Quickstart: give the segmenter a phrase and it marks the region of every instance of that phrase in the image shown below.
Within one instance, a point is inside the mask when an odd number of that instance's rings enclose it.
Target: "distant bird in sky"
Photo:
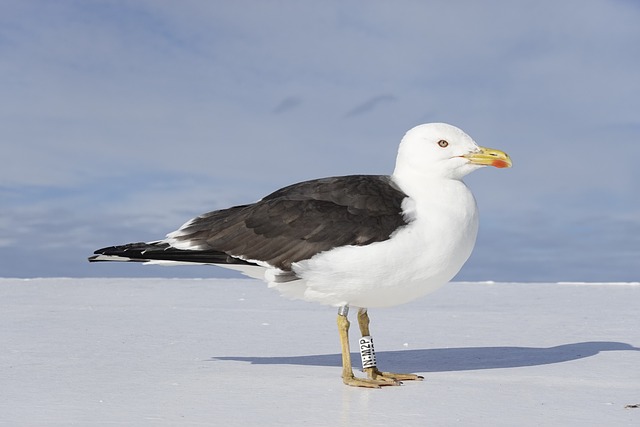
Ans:
[[[274,192],[257,202],[206,213],[191,220],[162,240],[113,246],[97,250],[89,261],[135,261],[159,264],[183,263],[210,264],[240,271],[251,277],[262,279],[285,296],[338,307],[338,325],[342,348],[343,380],[346,385],[374,388],[399,384],[404,380],[421,380],[419,375],[382,372],[376,366],[375,353],[369,331],[368,308],[385,307],[406,303],[436,290],[453,278],[469,257],[474,246],[478,229],[477,207],[474,197],[461,179],[469,173],[484,166],[509,167],[513,164],[505,152],[478,146],[463,130],[444,123],[422,124],[408,131],[400,143],[395,168],[391,175],[356,175],[318,179],[290,185]],[[351,364],[349,340],[348,307],[358,308],[357,318],[362,337],[359,342],[365,378],[355,377]]]

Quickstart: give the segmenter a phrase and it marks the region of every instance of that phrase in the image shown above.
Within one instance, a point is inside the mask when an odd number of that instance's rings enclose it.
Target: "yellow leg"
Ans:
[[[367,375],[369,379],[379,381],[391,381],[396,382],[408,380],[417,380],[419,381],[424,379],[423,377],[415,374],[405,374],[386,372],[382,372],[376,367],[364,368],[364,371]],[[358,323],[362,336],[370,336],[369,324],[370,320],[366,309],[361,308],[358,312]]]
[[[373,388],[380,388],[381,386],[394,385],[399,385],[399,382],[385,378],[377,379],[372,378],[366,379],[355,377],[352,369],[348,334],[350,323],[347,317],[348,307],[342,307],[339,312],[337,321],[341,344],[343,370],[342,373],[342,377],[344,384],[351,386]]]

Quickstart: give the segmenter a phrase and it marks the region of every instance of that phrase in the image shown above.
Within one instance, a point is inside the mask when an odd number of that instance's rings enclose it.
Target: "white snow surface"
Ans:
[[[0,425],[14,426],[113,426],[451,426],[640,426],[640,400],[640,286],[636,283],[623,284],[541,283],[452,283],[425,298],[403,306],[369,311],[380,369],[421,373],[426,380],[382,389],[353,388],[342,385],[338,337],[333,308],[283,298],[259,281],[244,279],[59,279],[0,279]],[[358,335],[352,315],[352,351]]]

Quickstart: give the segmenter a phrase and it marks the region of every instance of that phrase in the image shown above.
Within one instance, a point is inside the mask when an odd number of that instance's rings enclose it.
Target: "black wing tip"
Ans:
[[[123,261],[132,262],[166,261],[185,262],[197,264],[215,264],[258,265],[256,264],[231,255],[221,251],[211,250],[184,250],[171,247],[167,242],[154,242],[150,243],[138,242],[121,245],[105,247],[94,251],[94,255],[87,258],[89,262]]]
[[[116,261],[123,261],[126,259],[118,259],[119,256],[115,255],[111,255],[111,256],[100,253],[98,251],[94,252],[95,255],[90,256],[87,258],[88,262],[97,262]]]
[[[96,258],[98,254],[99,255],[105,255],[107,252],[116,248],[116,246],[109,246],[111,247],[106,247],[99,249],[98,249],[93,252],[94,256],[90,257],[91,258]]]
[[[121,245],[117,245],[105,247],[95,250],[93,255],[87,258],[89,262],[121,261],[147,261],[141,255],[144,250],[155,246],[152,244],[141,242],[136,243],[132,243]],[[155,245],[156,248],[162,245]]]

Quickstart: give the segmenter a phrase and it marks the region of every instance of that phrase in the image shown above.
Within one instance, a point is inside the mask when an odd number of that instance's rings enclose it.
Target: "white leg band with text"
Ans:
[[[362,365],[363,369],[371,368],[376,366],[376,359],[374,347],[373,340],[371,336],[364,336],[360,338],[359,343]]]

